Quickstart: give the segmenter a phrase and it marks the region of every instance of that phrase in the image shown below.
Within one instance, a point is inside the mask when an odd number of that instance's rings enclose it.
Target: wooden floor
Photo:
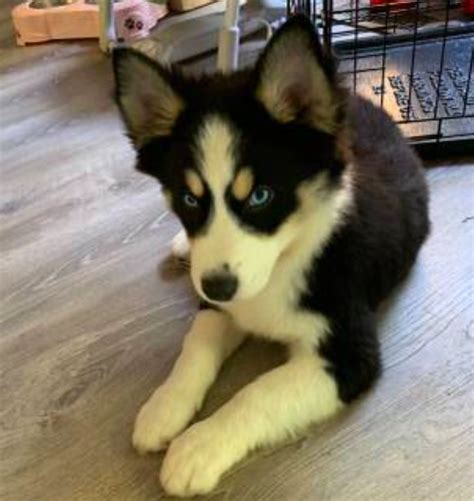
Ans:
[[[157,184],[132,171],[133,154],[123,136],[111,98],[110,62],[90,42],[16,49],[5,44],[1,54],[1,142],[0,187],[1,311],[0,500],[5,501],[140,501],[164,499],[157,477],[162,455],[139,457],[130,447],[131,426],[140,404],[168,373],[194,310],[195,300],[187,276],[175,274],[166,263],[169,240],[177,230],[177,222],[164,207]],[[251,458],[229,474],[209,500],[367,501],[410,500],[468,501],[474,498],[473,373],[474,312],[473,301],[474,202],[472,198],[474,179],[473,159],[466,159],[457,165],[428,171],[432,195],[433,232],[411,276],[380,316],[385,373],[377,388],[339,418],[313,430],[309,438]],[[204,416],[257,374],[278,363],[282,355],[277,346],[254,342],[246,344],[229,362],[205,406]]]

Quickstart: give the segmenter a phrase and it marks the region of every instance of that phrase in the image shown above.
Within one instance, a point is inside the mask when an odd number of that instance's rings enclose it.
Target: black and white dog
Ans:
[[[224,472],[254,449],[276,443],[332,415],[369,388],[381,371],[374,315],[378,305],[408,273],[429,230],[427,190],[420,163],[388,116],[363,99],[349,96],[337,83],[334,61],[321,45],[310,21],[295,16],[278,31],[252,70],[193,79],[160,65],[132,49],[119,49],[114,52],[117,103],[138,157],[138,169],[160,180],[167,200],[183,224],[189,240],[192,281],[203,302],[169,378],[159,387],[139,412],[133,435],[134,446],[143,453],[169,447],[161,471],[161,482],[168,493],[182,497],[212,491]],[[249,384],[213,415],[184,431],[200,407],[223,362],[250,333],[287,344],[289,361]]]

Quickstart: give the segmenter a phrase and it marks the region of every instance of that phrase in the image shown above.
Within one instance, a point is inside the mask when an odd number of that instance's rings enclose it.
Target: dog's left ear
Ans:
[[[178,74],[161,65],[138,51],[127,48],[118,48],[113,51],[113,65],[115,77],[115,98],[126,126],[128,134],[137,149],[139,149],[153,138],[162,138],[170,135],[177,119],[185,106],[183,98],[178,89],[182,83]]]
[[[256,95],[270,114],[278,121],[285,123],[297,120],[331,134],[337,131],[340,120],[341,97],[337,89],[335,74],[335,64],[331,56],[324,51],[312,23],[305,16],[295,16],[288,21],[273,37],[256,65]]]

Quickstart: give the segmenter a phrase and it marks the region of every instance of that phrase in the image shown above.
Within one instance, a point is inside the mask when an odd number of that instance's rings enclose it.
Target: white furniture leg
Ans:
[[[116,41],[115,27],[114,20],[113,0],[98,0],[99,8],[99,20],[100,24],[99,31],[99,41],[100,49],[104,52],[109,52],[112,43]]]
[[[238,25],[240,5],[238,0],[227,0],[226,5],[226,9],[224,17],[224,25],[220,31],[219,35],[218,46],[217,69],[224,73],[236,70],[238,66],[239,44],[240,34]]]

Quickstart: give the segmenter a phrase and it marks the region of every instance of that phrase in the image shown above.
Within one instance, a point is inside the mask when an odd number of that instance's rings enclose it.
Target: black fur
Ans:
[[[249,228],[270,234],[276,231],[297,206],[295,195],[296,187],[303,181],[324,170],[330,171],[334,180],[338,179],[343,167],[335,154],[334,137],[298,122],[284,125],[274,121],[254,97],[252,88],[244,85],[229,86],[230,94],[221,91],[219,81],[206,77],[192,82],[195,96],[190,107],[183,112],[175,126],[173,136],[153,140],[138,151],[138,169],[155,177],[173,194],[173,208],[191,236],[205,229],[205,224],[211,212],[212,200],[208,190],[198,211],[189,211],[182,204],[180,195],[186,188],[183,169],[176,169],[177,165],[194,168],[193,148],[196,132],[208,115],[215,114],[223,117],[235,127],[239,135],[239,143],[235,148],[239,155],[239,165],[251,165],[257,184],[266,184],[275,191],[274,205],[263,211],[247,211],[244,203],[232,198],[229,202],[237,218]],[[207,95],[211,90],[213,96],[221,96],[222,99],[212,99]],[[236,75],[236,82],[240,81],[242,75]],[[317,150],[317,161],[313,156]],[[291,165],[291,175],[287,172]]]
[[[295,18],[286,25],[270,44],[270,49],[287,30],[302,29],[313,43],[314,55],[322,66],[339,102],[337,121],[341,128],[332,135],[307,125],[306,109],[302,111],[292,123],[282,124],[274,120],[255,96],[265,59],[265,54],[254,71],[242,71],[229,76],[206,76],[199,79],[184,79],[177,70],[166,70],[156,65],[157,75],[168,80],[187,104],[169,136],[152,139],[138,150],[138,169],[156,178],[172,193],[173,207],[190,236],[205,230],[206,222],[212,213],[212,196],[207,188],[198,211],[191,211],[183,205],[181,195],[185,189],[184,168],[194,168],[194,140],[196,132],[209,114],[219,114],[235,127],[239,137],[236,149],[241,156],[238,165],[250,165],[258,183],[274,189],[275,195],[272,205],[261,211],[247,211],[245,204],[228,196],[228,202],[238,220],[251,230],[272,234],[297,207],[296,187],[325,170],[334,187],[339,185],[347,162],[352,161],[354,168],[354,206],[319,257],[315,260],[307,277],[307,287],[295,307],[322,313],[330,320],[331,334],[319,348],[319,354],[329,362],[327,368],[336,378],[341,400],[349,402],[370,386],[380,372],[379,348],[374,321],[374,314],[378,305],[408,273],[429,230],[427,210],[428,194],[419,161],[389,117],[383,112],[361,98],[347,99],[337,86],[334,61],[321,47],[310,23],[302,18]],[[117,53],[114,60],[116,69],[123,54]],[[117,89],[117,102],[121,103],[120,85]]]
[[[332,238],[320,257],[316,259],[309,275],[307,291],[301,296],[301,306],[324,314],[330,319],[332,334],[320,348],[320,352],[330,363],[329,369],[335,376],[339,386],[340,398],[347,403],[368,388],[380,371],[379,349],[374,323],[374,313],[377,307],[406,275],[413,264],[419,249],[429,231],[427,208],[428,195],[420,163],[391,120],[385,113],[362,99],[355,99],[351,105],[349,117],[351,130],[355,131],[352,147],[356,166],[355,183],[355,208],[350,211],[344,224]]]
[[[146,66],[154,71],[157,77],[166,80],[187,105],[178,118],[171,135],[150,139],[138,151],[137,169],[154,177],[172,194],[173,208],[191,237],[206,230],[206,223],[212,214],[212,196],[207,189],[198,210],[189,211],[182,203],[182,196],[186,189],[183,169],[178,167],[195,168],[195,143],[196,133],[209,115],[218,115],[234,126],[239,137],[234,151],[240,155],[238,164],[243,166],[250,165],[256,180],[256,185],[262,184],[270,187],[275,193],[273,203],[264,210],[249,211],[245,204],[231,197],[229,187],[228,202],[238,220],[249,229],[269,234],[273,234],[297,207],[296,188],[304,181],[323,171],[329,172],[332,180],[337,183],[344,167],[335,148],[335,137],[315,128],[306,126],[306,109],[301,109],[298,118],[289,124],[282,124],[274,120],[256,97],[256,92],[265,63],[265,54],[259,61],[255,70],[244,70],[228,76],[218,75],[204,75],[198,78],[184,78],[179,69],[173,68],[167,70],[140,54],[135,54]],[[333,86],[338,100],[343,103],[343,93],[339,92],[336,82],[334,61],[323,49],[311,24],[305,17],[296,16],[286,23],[269,44],[269,51],[286,33],[300,29],[307,37],[315,58],[319,61]],[[114,50],[114,68],[117,81],[118,69],[122,60],[130,55],[126,49]],[[126,113],[123,109],[121,97],[124,90],[122,85],[116,85],[116,100],[126,123]],[[342,124],[343,114],[340,110],[338,119]]]

